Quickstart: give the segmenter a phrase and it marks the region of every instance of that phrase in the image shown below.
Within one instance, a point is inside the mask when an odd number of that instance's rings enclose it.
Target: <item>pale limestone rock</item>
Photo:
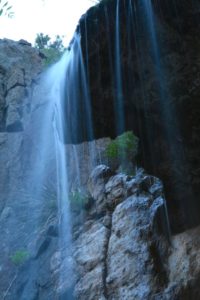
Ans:
[[[76,285],[74,293],[75,299],[86,300],[95,300],[104,299],[104,295],[103,294],[104,292],[102,280],[103,276],[103,264],[99,264],[97,267],[83,275]]]
[[[186,285],[189,281],[199,277],[200,279],[200,227],[189,230],[180,234],[176,235],[172,238],[172,252],[169,258],[169,278],[171,282],[177,282]]]
[[[86,231],[84,231],[76,241],[75,244],[75,248],[76,250],[74,254],[74,257],[78,265],[88,271],[89,271],[94,268],[97,264],[102,262],[104,258],[104,253],[103,249],[107,235],[107,233],[108,229],[101,224],[103,223],[93,223],[90,228]]]
[[[110,168],[104,165],[99,165],[93,170],[89,178],[88,185],[88,189],[91,195],[94,199],[97,213],[104,212],[106,211],[106,207],[107,203],[105,200],[105,195],[106,197],[105,190],[105,186],[107,182],[112,174],[112,172]]]
[[[144,173],[139,171],[135,177],[131,177],[124,174],[117,174],[113,176],[107,167],[100,165],[93,170],[89,180],[89,189],[94,199],[94,204],[97,208],[96,220],[94,215],[82,226],[79,232],[79,236],[75,243],[75,256],[77,264],[77,269],[79,273],[77,283],[75,286],[75,298],[80,300],[105,298],[111,300],[148,299],[160,289],[165,281],[166,273],[166,264],[168,244],[167,241],[168,233],[165,220],[166,216],[165,200],[162,196],[162,191],[152,186],[159,183],[157,179]],[[97,214],[104,209],[104,216]],[[159,270],[156,262],[161,259]],[[90,210],[88,214],[90,217]]]
[[[105,186],[105,191],[108,205],[110,206],[108,207],[114,207],[122,201],[127,197],[127,176],[123,174],[117,174],[109,179],[109,180]]]
[[[107,279],[107,287],[109,299],[131,299],[148,299],[150,296],[153,290],[156,290],[155,282],[153,274],[154,266],[153,258],[150,250],[152,241],[147,238],[152,235],[152,229],[153,218],[155,213],[152,198],[148,196],[141,196],[132,196],[128,198],[123,202],[117,206],[113,214],[112,223],[112,229],[108,251],[107,270],[108,274]],[[163,201],[160,201],[159,205],[163,207]],[[159,241],[159,235],[155,238]]]

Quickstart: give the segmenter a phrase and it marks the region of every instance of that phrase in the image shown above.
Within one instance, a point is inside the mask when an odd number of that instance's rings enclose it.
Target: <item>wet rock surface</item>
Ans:
[[[198,224],[200,219],[199,191],[200,183],[200,161],[199,157],[200,149],[200,124],[199,120],[200,108],[199,96],[200,92],[200,61],[199,56],[200,48],[199,37],[200,25],[199,0],[192,1],[191,5],[185,0],[152,1],[154,15],[153,20],[155,27],[150,30],[151,25],[148,23],[150,11],[145,15],[144,1],[126,0],[119,2],[120,53],[119,64],[121,71],[124,109],[125,113],[125,130],[132,130],[140,140],[140,163],[149,174],[153,174],[163,181],[172,229],[174,233],[180,232]],[[82,35],[82,48],[86,63],[87,62],[90,86],[95,136],[97,138],[108,136],[112,137],[116,136],[116,124],[119,120],[115,113],[118,88],[116,84],[116,27],[116,5],[117,1],[111,0],[109,1],[102,1],[100,5],[90,9],[86,15],[81,19],[79,29]],[[155,29],[155,42],[151,40],[152,35],[150,31]]]

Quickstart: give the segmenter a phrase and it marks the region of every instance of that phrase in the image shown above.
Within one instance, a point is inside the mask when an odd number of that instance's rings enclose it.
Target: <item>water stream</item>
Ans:
[[[121,31],[120,22],[120,2],[121,1],[117,0],[116,7],[116,21],[115,42],[115,92],[116,90],[115,99],[116,97],[115,106],[115,114],[116,134],[118,135],[124,132],[125,126],[124,106],[123,95],[122,73],[121,58],[121,44],[120,35]]]

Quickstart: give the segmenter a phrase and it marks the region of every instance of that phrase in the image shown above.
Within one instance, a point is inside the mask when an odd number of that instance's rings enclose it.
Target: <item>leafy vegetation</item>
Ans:
[[[128,131],[120,135],[114,140],[109,143],[105,151],[108,158],[113,159],[130,160],[134,159],[135,155],[136,156],[138,149],[138,145],[139,139],[134,135],[132,131]]]
[[[16,265],[20,265],[22,264],[28,259],[29,255],[28,251],[24,250],[19,250],[15,252],[11,257],[11,261]]]
[[[82,207],[86,206],[89,202],[90,198],[89,200],[88,194],[87,196],[84,192],[77,190],[73,191],[72,191],[69,196],[69,200],[71,204],[77,206]]]
[[[64,52],[65,49],[63,44],[62,37],[61,38],[58,34],[53,42],[49,36],[42,33],[38,33],[35,40],[35,47],[39,49],[40,51],[44,56],[44,65],[47,66],[48,66],[58,61]]]
[[[9,3],[8,1],[4,1],[0,0],[0,16],[7,16],[8,18],[12,18],[14,16],[14,12],[12,11],[12,7]]]
[[[134,176],[135,174],[135,169],[136,163],[135,158],[137,154],[138,150],[138,146],[139,140],[133,133],[132,131],[128,131],[118,136],[108,144],[104,152],[104,156],[106,160],[106,164],[114,171],[116,171],[119,173],[123,173],[130,176]]]
[[[41,50],[49,46],[49,43],[51,39],[48,35],[44,35],[43,33],[38,33],[40,34],[37,34],[35,41],[35,47]]]

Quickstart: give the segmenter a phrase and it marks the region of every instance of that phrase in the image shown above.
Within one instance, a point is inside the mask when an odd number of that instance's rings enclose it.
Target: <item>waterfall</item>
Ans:
[[[193,188],[190,181],[189,168],[194,167],[186,161],[198,157],[190,151],[193,146],[184,147],[184,143],[190,132],[182,140],[182,135],[187,123],[181,127],[176,111],[178,107],[180,115],[186,113],[181,102],[185,103],[184,95],[176,93],[173,80],[167,76],[172,73],[180,75],[180,71],[182,55],[174,50],[176,43],[170,40],[175,36],[174,22],[170,30],[158,17],[154,0],[114,0],[112,1],[100,1],[98,6],[91,9],[80,21],[72,41],[60,61],[46,69],[33,84],[32,88],[23,104],[28,111],[24,118],[24,131],[9,137],[10,147],[18,146],[20,155],[12,157],[18,164],[15,170],[20,170],[19,178],[13,178],[8,154],[8,170],[6,174],[9,179],[8,192],[5,197],[6,209],[2,217],[8,220],[2,235],[4,241],[9,234],[9,240],[3,243],[3,254],[11,265],[14,254],[26,249],[28,259],[19,271],[19,281],[14,282],[12,287],[15,299],[60,299],[69,300],[73,299],[73,291],[84,288],[79,286],[80,276],[91,273],[91,280],[97,262],[87,264],[81,259],[80,240],[89,229],[94,219],[106,234],[106,242],[103,247],[103,276],[104,292],[115,280],[115,276],[107,277],[110,271],[107,265],[113,258],[107,254],[112,241],[108,239],[115,233],[112,226],[115,222],[112,218],[119,198],[122,203],[128,197],[137,196],[135,201],[141,198],[137,195],[142,193],[152,201],[161,197],[163,201],[163,207],[159,214],[158,224],[153,222],[152,226],[162,225],[166,230],[169,241],[171,237],[170,225],[174,222],[174,234],[179,226],[177,219],[182,217],[174,209],[181,207],[184,214],[184,225],[198,223]],[[96,200],[88,186],[88,178],[97,163],[109,165],[109,176],[99,181],[101,195]],[[110,139],[120,135],[127,130],[139,137],[139,152],[127,158],[123,147],[126,142],[118,138],[110,144]],[[164,182],[167,201],[166,203],[161,186],[153,176],[148,177],[140,166],[150,174],[160,177]],[[115,179],[117,192],[121,191],[121,183],[125,192],[121,196],[115,195],[110,186]],[[165,41],[170,47],[163,50],[163,40],[159,38],[165,30],[170,32]],[[110,156],[105,150],[108,144],[114,146]],[[99,212],[96,207],[105,200],[105,208]],[[87,263],[90,259],[90,251],[84,249]],[[137,151],[130,142],[130,155]],[[30,289],[35,287],[37,282],[36,293],[30,296]],[[143,204],[138,202],[138,219]],[[8,281],[12,281],[12,274],[17,276],[14,267]],[[116,241],[124,237],[116,231]],[[186,77],[179,77],[181,83]],[[127,251],[124,255],[133,256]],[[189,67],[184,65],[185,73]],[[188,124],[194,124],[190,119]],[[5,143],[3,136],[1,144]],[[154,186],[150,191],[149,185]],[[173,59],[177,65],[173,66]],[[137,162],[138,168],[134,169]],[[118,182],[123,177],[123,182]],[[172,63],[168,65],[170,58]]]
[[[115,104],[115,114],[116,134],[118,135],[124,132],[125,128],[124,106],[123,90],[121,62],[121,51],[120,30],[120,2],[121,1],[117,0],[116,9],[116,22],[115,43],[115,88],[116,96],[115,94],[116,99]]]
[[[154,72],[158,82],[158,88],[159,100],[160,112],[163,124],[166,139],[168,143],[169,154],[171,162],[171,175],[174,179],[173,178],[174,182],[181,182],[184,178],[187,183],[188,187],[187,192],[182,197],[181,209],[183,209],[187,219],[189,223],[197,223],[199,218],[198,214],[196,211],[195,197],[193,191],[191,187],[190,179],[188,178],[189,170],[188,164],[186,158],[182,145],[180,142],[182,140],[182,136],[178,119],[177,114],[171,93],[171,92],[167,87],[167,76],[165,68],[163,67],[163,63],[161,55],[161,50],[162,50],[156,28],[156,17],[154,11],[153,5],[151,0],[143,0],[142,2],[144,15],[146,26],[147,34],[154,63]],[[179,194],[179,187],[175,183],[174,187],[174,194],[177,195]],[[177,171],[177,161],[180,165],[184,166],[181,173]],[[176,7],[175,3],[173,3],[173,9],[177,15]],[[188,201],[189,198],[194,200],[190,200],[190,204]]]
[[[82,186],[80,170],[81,162],[80,151],[78,154],[78,147],[73,144],[85,139],[90,140],[93,138],[90,100],[86,73],[84,65],[80,42],[80,36],[75,34],[69,51],[66,52],[60,62],[59,62],[49,70],[49,75],[53,81],[50,91],[50,96],[52,102],[54,135],[56,152],[57,178],[57,194],[58,202],[59,228],[60,246],[62,253],[63,260],[66,261],[64,273],[59,275],[61,283],[66,282],[69,278],[73,278],[73,264],[71,244],[71,225],[70,202],[70,195],[76,193],[82,193]],[[94,152],[93,145],[89,146],[88,173],[92,170],[94,162]],[[71,155],[72,161],[68,161]],[[71,298],[69,294],[67,299]]]
[[[16,299],[29,299],[29,286],[34,277],[40,274],[40,256],[48,255],[62,261],[60,268],[53,276],[60,297],[67,299],[72,299],[72,291],[75,278],[74,264],[72,252],[72,225],[71,208],[72,202],[82,200],[87,177],[94,166],[96,153],[95,144],[90,141],[85,150],[85,145],[78,145],[82,140],[93,140],[93,131],[90,99],[86,72],[82,54],[80,36],[77,32],[74,37],[69,49],[65,53],[59,62],[52,66],[43,73],[31,92],[31,112],[27,118],[23,136],[21,166],[23,175],[16,193],[16,184],[11,180],[10,184],[14,188],[9,190],[8,201],[13,202],[16,197],[21,200],[22,210],[16,209],[16,217],[7,224],[8,230],[13,230],[9,241],[10,247],[14,253],[25,251],[33,258],[26,270],[28,277],[28,282],[25,287],[16,291]],[[45,240],[41,243],[43,231],[47,233]],[[45,272],[52,266],[49,260],[49,265],[44,266]],[[56,299],[58,295],[52,290],[53,299]],[[80,214],[80,223],[84,216]],[[48,295],[39,295],[47,299]],[[20,236],[16,243],[16,235]],[[85,169],[81,170],[83,164]],[[56,250],[56,253],[50,252]]]

